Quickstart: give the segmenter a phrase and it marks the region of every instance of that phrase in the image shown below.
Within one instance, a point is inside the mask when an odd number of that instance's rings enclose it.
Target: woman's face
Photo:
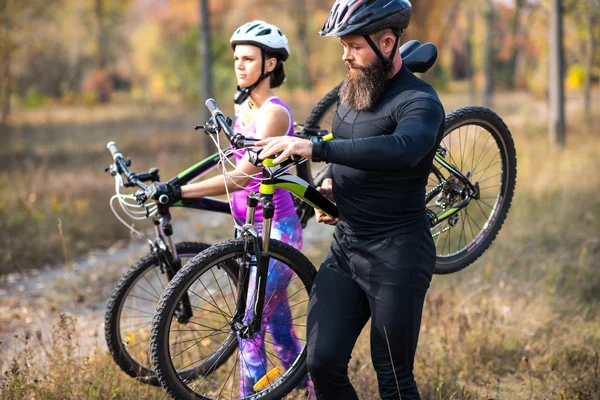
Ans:
[[[234,54],[234,67],[238,85],[242,87],[247,87],[254,84],[262,74],[261,68],[262,66],[261,50],[258,46],[240,44],[235,47]],[[273,69],[275,59],[265,59],[265,72]]]
[[[242,87],[248,87],[255,83],[261,75],[261,67],[262,65],[261,52],[260,48],[252,45],[236,45],[234,53],[234,66],[238,85]]]

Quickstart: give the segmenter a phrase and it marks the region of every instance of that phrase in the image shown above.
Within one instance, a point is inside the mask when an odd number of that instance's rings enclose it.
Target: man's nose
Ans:
[[[342,60],[345,62],[353,61],[353,58],[349,49],[344,49],[342,57]]]

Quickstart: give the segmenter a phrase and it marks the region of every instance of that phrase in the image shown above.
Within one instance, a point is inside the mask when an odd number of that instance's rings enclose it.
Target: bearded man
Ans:
[[[311,294],[307,319],[308,367],[318,399],[358,399],[357,395],[348,377],[348,365],[353,347],[363,327],[371,318],[371,356],[378,379],[380,396],[384,399],[420,399],[413,373],[413,366],[425,296],[434,270],[436,253],[425,211],[425,188],[435,152],[443,133],[444,109],[432,87],[412,74],[403,64],[398,49],[399,39],[410,20],[411,6],[407,0],[337,0],[320,32],[322,36],[339,36],[343,49],[343,60],[349,70],[339,93],[339,102],[333,125],[335,140],[324,142],[317,139],[308,141],[297,138],[270,138],[257,144],[265,146],[260,156],[264,158],[279,153],[276,163],[294,154],[306,158],[331,163],[330,176],[319,190],[332,197],[338,206],[339,221],[317,212],[317,221],[336,225],[333,242],[319,270]]]

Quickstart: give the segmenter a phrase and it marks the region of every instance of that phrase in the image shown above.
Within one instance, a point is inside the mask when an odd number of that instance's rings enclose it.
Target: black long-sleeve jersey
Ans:
[[[437,146],[442,139],[445,115],[443,107],[434,89],[428,84],[415,76],[403,66],[398,73],[390,79],[375,109],[371,112],[357,112],[342,104],[338,105],[333,124],[334,140],[313,145],[313,159],[325,161],[333,164],[330,172],[333,182],[333,193],[339,212],[338,228],[345,234],[357,237],[385,238],[419,230],[427,223],[424,199],[427,181]]]

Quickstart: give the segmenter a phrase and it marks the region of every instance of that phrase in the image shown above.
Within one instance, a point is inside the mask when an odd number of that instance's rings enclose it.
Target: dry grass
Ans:
[[[600,350],[600,277],[598,273],[600,250],[600,201],[597,194],[600,187],[600,147],[588,127],[600,124],[600,115],[596,115],[590,125],[575,122],[577,114],[569,113],[568,147],[562,150],[548,145],[542,116],[533,113],[540,107],[524,99],[520,111],[510,115],[503,112],[520,109],[508,101],[497,105],[499,113],[508,117],[518,151],[518,177],[516,194],[509,216],[499,236],[483,258],[464,271],[447,276],[436,276],[427,297],[415,370],[415,374],[423,399],[441,400],[454,399],[600,399],[598,354]],[[52,337],[39,339],[37,334],[20,334],[24,349],[13,360],[0,356],[0,370],[6,371],[0,379],[0,390],[2,399],[35,398],[125,398],[162,398],[163,392],[137,383],[119,371],[107,354],[97,348],[86,354],[80,354],[77,331],[70,317],[62,317],[57,322]],[[55,230],[57,216],[61,216],[67,235],[67,250],[73,255],[78,252],[75,235],[90,235],[95,228],[107,243],[116,238],[115,231],[124,229],[109,224],[113,218],[98,211],[110,192],[111,180],[97,169],[109,161],[103,146],[111,137],[98,130],[98,135],[87,146],[87,157],[96,160],[93,168],[75,164],[86,179],[82,184],[64,183],[57,189],[62,176],[73,182],[76,177],[68,163],[56,168],[48,155],[45,169],[30,161],[30,167],[14,165],[1,173],[0,183],[28,173],[29,180],[12,193],[3,192],[0,201],[11,206],[2,211],[3,227],[7,217],[14,218],[30,204],[27,212],[51,210],[53,192],[63,204],[71,204],[71,214],[48,214]],[[123,133],[121,148],[135,155],[134,166],[141,168],[193,162],[194,131],[176,148],[161,149],[168,141],[167,126],[147,135],[155,159],[142,161],[142,151],[134,152],[134,146],[142,135],[142,131]],[[371,365],[367,328],[359,339],[350,364],[350,376],[362,399],[378,398],[376,378]],[[85,194],[92,194],[88,210],[77,215],[75,201]],[[305,250],[313,262],[318,262],[326,248],[325,244]],[[61,237],[44,248],[63,257]],[[2,238],[2,250],[13,249],[15,239]],[[68,226],[90,225],[89,231],[73,233]],[[25,254],[12,252],[13,259],[23,260]],[[33,189],[36,201],[26,203]],[[448,104],[461,102],[449,97]]]

